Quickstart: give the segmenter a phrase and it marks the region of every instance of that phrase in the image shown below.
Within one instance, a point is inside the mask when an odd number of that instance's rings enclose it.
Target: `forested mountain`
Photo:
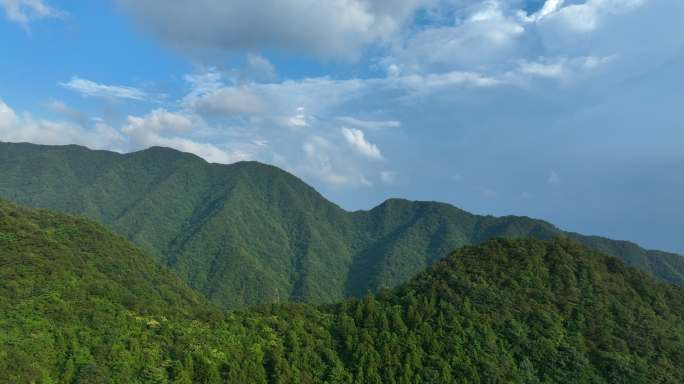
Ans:
[[[524,217],[504,217],[476,216],[447,204],[390,200],[369,211],[347,212],[327,200],[299,179],[277,168],[253,162],[245,162],[228,165],[209,164],[196,156],[164,148],[154,148],[126,155],[74,146],[46,146],[0,143],[0,197],[31,206],[84,215],[104,224],[158,258],[190,285],[224,308],[238,308],[253,304],[290,301],[316,303],[327,303],[402,283],[457,248],[496,237],[534,237],[545,240],[564,233],[549,223]],[[684,258],[678,255],[641,249],[635,244],[573,234],[564,234],[590,247],[618,257],[664,281],[684,285]]]
[[[134,347],[128,342],[145,332],[147,328],[166,318],[192,319],[210,317],[219,313],[199,293],[195,292],[165,267],[130,243],[97,224],[79,218],[23,208],[0,200],[0,383],[71,383],[79,374],[84,375],[105,359],[112,359],[124,369],[125,359],[144,360],[146,352],[141,338]]]
[[[397,288],[332,305],[288,304],[268,306],[224,314],[202,299],[156,261],[121,238],[84,219],[22,208],[0,201],[0,383],[48,383],[174,383],[178,384],[259,383],[339,383],[362,384],[389,383],[683,383],[684,377],[684,288],[657,282],[643,272],[625,266],[620,260],[595,253],[569,240],[489,240],[480,246],[463,248]]]

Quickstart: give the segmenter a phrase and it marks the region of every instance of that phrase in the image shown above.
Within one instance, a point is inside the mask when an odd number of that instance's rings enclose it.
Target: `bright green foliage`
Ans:
[[[221,315],[199,295],[189,288],[175,275],[128,242],[96,224],[78,218],[22,208],[0,201],[0,383],[43,382],[89,382],[84,378],[109,373],[101,364],[110,359],[117,372],[111,378],[133,374],[139,362],[153,357],[155,345],[146,350],[145,339],[149,329],[163,327],[166,318],[204,318]]]
[[[496,218],[473,215],[447,204],[390,200],[370,211],[348,212],[329,202],[299,179],[277,168],[252,162],[225,165],[209,164],[195,156],[163,148],[155,148],[128,155],[89,150],[75,146],[57,147],[0,143],[0,197],[31,206],[84,215],[106,225],[160,259],[190,285],[221,306],[228,308],[241,308],[247,305],[280,302],[330,303],[351,296],[360,296],[402,283],[461,246],[480,243],[494,237],[532,237],[550,239],[563,233],[551,224],[523,217]],[[634,244],[572,234],[565,234],[586,245],[617,257],[665,281],[684,285],[684,259],[678,255],[643,250]]]
[[[461,249],[402,286],[367,297],[319,307],[301,304],[274,305],[222,315],[182,284],[179,279],[125,241],[85,220],[0,203],[0,232],[12,241],[0,244],[0,383],[188,383],[655,383],[684,383],[684,289],[656,282],[644,273],[627,267],[617,259],[597,254],[569,240],[491,240],[480,246]]]

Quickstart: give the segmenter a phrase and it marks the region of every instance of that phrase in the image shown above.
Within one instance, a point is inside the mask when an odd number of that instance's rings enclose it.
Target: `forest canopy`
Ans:
[[[235,312],[223,312],[190,289],[169,270],[125,240],[91,221],[40,210],[33,210],[2,202],[0,206],[0,382],[17,383],[476,383],[653,383],[684,383],[684,289],[664,284],[612,257],[605,256],[564,238],[550,241],[495,239],[459,250],[399,287],[362,298],[324,306],[297,304],[268,305]]]

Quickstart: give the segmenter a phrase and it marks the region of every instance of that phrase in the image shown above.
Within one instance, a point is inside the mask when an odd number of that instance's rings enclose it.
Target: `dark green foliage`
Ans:
[[[478,247],[463,248],[397,288],[334,305],[316,306],[301,304],[271,305],[223,315],[187,288],[180,280],[130,244],[86,220],[21,208],[0,201],[0,233],[12,242],[0,244],[0,383],[330,383],[684,383],[684,289],[656,282],[644,273],[625,266],[620,260],[595,253],[569,240],[491,240]]]
[[[473,215],[447,204],[390,200],[370,211],[349,213],[329,202],[297,178],[276,168],[252,162],[227,165],[208,164],[198,157],[163,148],[155,148],[127,155],[91,150],[75,146],[57,147],[0,143],[0,197],[31,206],[84,215],[106,225],[160,259],[190,285],[221,306],[238,309],[247,305],[280,302],[330,303],[349,296],[358,296],[402,283],[460,246],[480,243],[494,237],[532,237],[550,239],[564,233],[548,223],[523,217],[496,218]],[[684,259],[678,255],[643,250],[634,244],[572,234],[565,234],[594,249],[618,257],[664,281],[684,285]],[[0,234],[0,243],[12,241]]]

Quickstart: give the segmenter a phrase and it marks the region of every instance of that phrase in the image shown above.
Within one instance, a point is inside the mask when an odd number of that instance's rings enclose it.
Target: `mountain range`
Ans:
[[[155,257],[212,302],[224,308],[241,308],[256,304],[286,302],[329,303],[399,285],[462,246],[481,243],[494,237],[551,239],[558,236],[568,237],[593,249],[617,257],[663,281],[684,286],[684,258],[676,254],[645,250],[632,243],[565,232],[546,222],[525,217],[498,217],[474,215],[448,204],[391,199],[368,211],[348,212],[330,202],[298,178],[278,168],[255,162],[242,162],[230,165],[211,164],[194,155],[157,147],[129,154],[90,150],[83,147],[0,143],[0,197],[30,206],[81,215],[103,224]]]
[[[0,201],[0,382],[17,384],[42,383],[96,384],[133,383],[217,384],[222,383],[346,383],[350,384],[409,383],[680,383],[684,381],[684,288],[660,282],[616,259],[590,250],[570,240],[496,239],[455,251],[397,288],[329,305],[293,304],[269,305],[226,313],[200,296],[152,256],[93,221],[48,211],[31,209]]]

